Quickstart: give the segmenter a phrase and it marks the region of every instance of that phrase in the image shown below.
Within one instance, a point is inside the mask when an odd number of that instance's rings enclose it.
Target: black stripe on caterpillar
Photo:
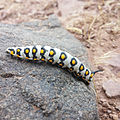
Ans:
[[[48,62],[52,64],[58,64],[60,67],[70,69],[68,70],[75,74],[76,77],[81,79],[82,77],[82,80],[87,84],[85,85],[89,85],[90,81],[92,81],[94,74],[102,70],[99,70],[92,72],[82,63],[77,59],[79,58],[74,57],[67,52],[61,50],[57,48],[53,48],[49,46],[45,46],[37,45],[35,46],[18,47],[15,47],[7,48],[6,52],[12,54],[10,55],[16,56],[20,58],[23,58],[31,60],[39,60]]]

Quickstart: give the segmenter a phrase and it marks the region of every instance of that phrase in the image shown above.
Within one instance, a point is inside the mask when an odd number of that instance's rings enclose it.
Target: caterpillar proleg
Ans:
[[[76,77],[81,79],[82,78],[83,82],[84,80],[87,85],[89,85],[90,81],[92,81],[94,74],[102,70],[99,70],[92,72],[77,58],[72,56],[72,55],[67,52],[61,50],[57,48],[49,47],[51,46],[45,46],[37,45],[35,46],[18,47],[13,47],[7,48],[6,52],[9,53],[14,56],[25,59],[32,60],[39,60],[48,62],[52,64],[56,64],[63,68],[67,68],[70,71],[75,74]]]

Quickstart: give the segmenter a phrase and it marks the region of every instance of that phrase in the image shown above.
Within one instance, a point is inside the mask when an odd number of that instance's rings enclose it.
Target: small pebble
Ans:
[[[107,110],[107,113],[111,114],[109,113],[113,112],[111,110]]]
[[[22,3],[24,1],[22,0],[14,0],[14,2],[18,3]]]
[[[4,5],[0,5],[0,10],[4,9],[5,6]]]
[[[104,46],[104,45],[103,41],[101,44],[100,42],[100,46]]]
[[[115,114],[115,113],[113,114],[108,115],[111,117],[109,118],[112,118],[114,120],[118,120],[118,115]]]
[[[116,110],[120,111],[120,106],[116,106],[116,108],[115,106]]]

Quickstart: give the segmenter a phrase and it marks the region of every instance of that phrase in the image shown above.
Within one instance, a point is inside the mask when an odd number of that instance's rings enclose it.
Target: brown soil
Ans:
[[[111,98],[107,97],[102,87],[103,82],[104,82],[111,79],[119,82],[120,78],[120,61],[119,63],[120,55],[120,0],[3,0],[1,1],[0,2],[0,22],[5,23],[14,24],[18,23],[31,21],[36,20],[41,20],[46,19],[49,15],[54,14],[56,14],[60,20],[64,28],[74,34],[76,38],[80,40],[86,47],[88,51],[90,60],[92,65],[92,69],[97,70],[95,69],[101,68],[105,71],[98,74],[94,77],[95,81],[95,85],[97,98],[98,102],[99,113],[101,120],[120,120],[120,98],[116,96],[117,97]]]

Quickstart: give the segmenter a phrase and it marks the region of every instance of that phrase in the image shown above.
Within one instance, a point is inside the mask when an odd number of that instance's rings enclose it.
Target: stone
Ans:
[[[14,2],[19,3],[21,3],[25,1],[23,0],[14,0]]]
[[[108,115],[109,114],[113,112],[111,110],[107,110]]]
[[[36,45],[38,44],[43,45],[47,45],[58,48],[64,50],[77,57],[84,63],[89,66],[88,62],[87,54],[84,46],[71,34],[61,27],[60,23],[55,16],[51,16],[43,22],[37,21],[26,23],[24,23],[17,25],[0,24],[0,84],[0,93],[1,97],[0,102],[0,119],[6,119],[35,120],[68,120],[66,119],[73,120],[99,120],[97,109],[96,98],[92,88],[91,90],[90,87],[93,87],[91,82],[91,86],[87,86],[81,81],[79,81],[68,72],[66,70],[44,63],[37,61],[30,61],[18,59],[7,54],[5,51],[7,47],[18,46]]]
[[[110,80],[106,81],[102,84],[104,85],[102,86],[105,91],[106,95],[109,97],[116,97],[120,96],[120,83],[116,81]]]
[[[5,6],[4,5],[0,5],[0,10],[4,9]]]
[[[116,104],[116,108],[115,106],[116,110],[120,111],[120,104],[118,107]]]
[[[114,120],[118,120],[118,115],[117,115],[114,113],[109,115],[111,119],[112,118]]]

